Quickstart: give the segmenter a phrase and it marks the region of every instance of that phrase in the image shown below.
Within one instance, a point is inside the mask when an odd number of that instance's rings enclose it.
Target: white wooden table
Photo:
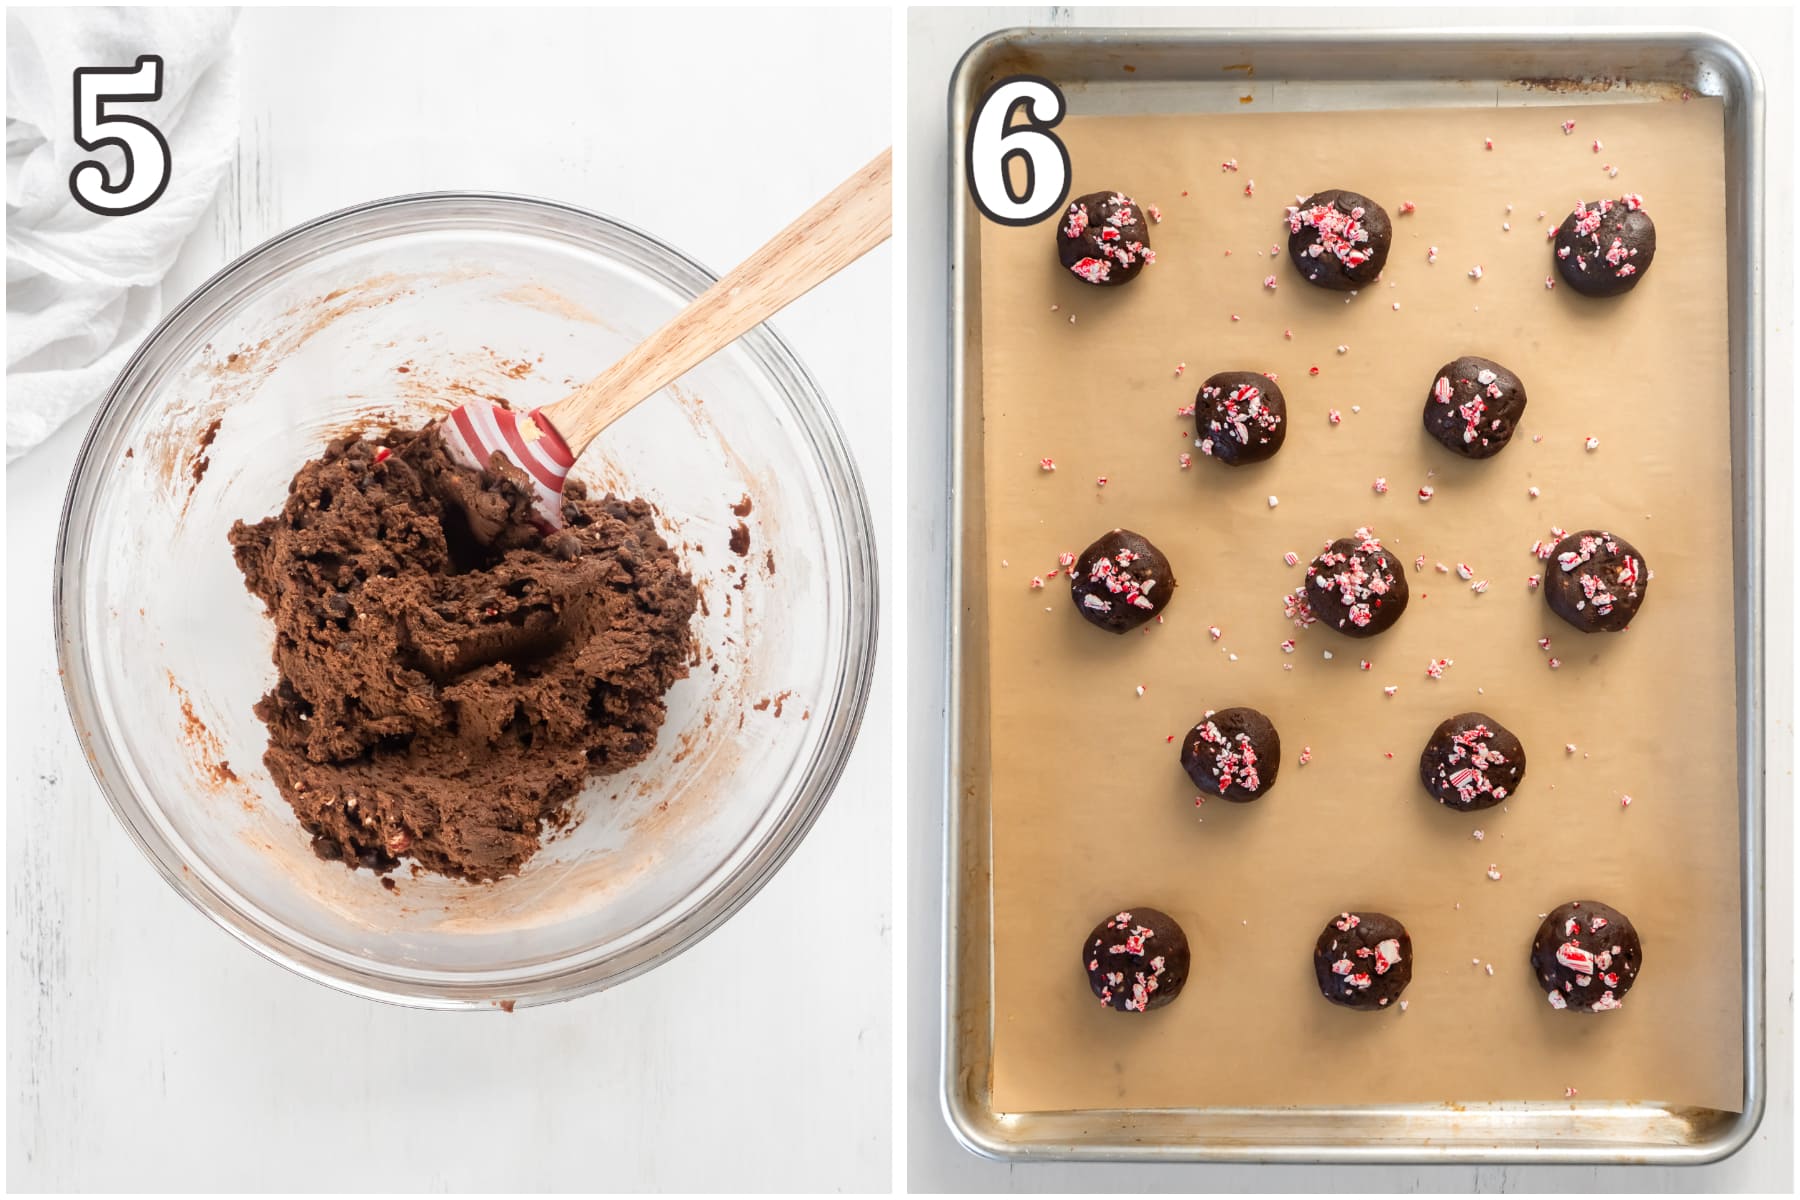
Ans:
[[[1786,1191],[1792,1186],[1792,1092],[1793,824],[1791,814],[1793,614],[1787,598],[1794,568],[1786,538],[1770,537],[1770,704],[1769,741],[1768,1044],[1770,1099],[1766,1117],[1750,1146],[1729,1160],[1706,1168],[1143,1166],[1060,1164],[1005,1165],[978,1159],[955,1143],[939,1110],[937,1078],[944,684],[941,632],[946,600],[940,572],[918,572],[909,605],[909,729],[908,996],[908,1184],[913,1191],[1095,1191],[1109,1193],[1276,1191],[1344,1193],[1506,1191]],[[1019,25],[1148,26],[1307,26],[1321,23],[1318,8],[998,8],[914,9],[909,13],[906,126],[910,240],[907,246],[909,367],[908,562],[940,563],[946,551],[947,242],[942,217],[947,201],[946,99],[949,76],[968,45],[992,30]],[[1791,195],[1793,71],[1792,27],[1785,12],[1658,8],[1617,14],[1663,25],[1704,26],[1733,37],[1755,54],[1768,83],[1769,211],[1780,227]],[[1769,438],[1774,447],[1793,443],[1790,251],[1778,235],[1770,238],[1768,317]],[[1451,9],[1434,4],[1427,9],[1357,9],[1358,25],[1569,25],[1570,9]],[[1778,531],[1794,506],[1794,491],[1772,453],[1771,525]]]
[[[92,781],[67,722],[53,655],[49,598],[54,529],[81,430],[71,426],[8,470],[8,1185],[14,1189],[337,1190],[884,1189],[891,1168],[891,806],[889,671],[883,665],[858,749],[830,807],[781,874],[724,928],[653,976],[580,1001],[511,1015],[417,1013],[341,996],[270,965],[212,926],[167,887],[124,836]],[[890,142],[890,15],[887,11],[733,12],[263,9],[242,14],[242,150],[213,211],[187,246],[168,289],[170,303],[239,252],[303,219],[388,193],[462,187],[538,194],[605,211],[656,233],[722,271]],[[879,531],[889,529],[892,252],[883,248],[776,321],[832,399],[861,467]],[[825,904],[834,913],[831,967],[808,978],[808,1004],[797,1010],[766,952]]]

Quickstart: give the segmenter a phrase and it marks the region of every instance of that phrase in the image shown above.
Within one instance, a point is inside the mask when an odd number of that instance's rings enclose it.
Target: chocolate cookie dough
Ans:
[[[1096,286],[1117,286],[1128,282],[1155,258],[1142,210],[1128,197],[1116,192],[1096,192],[1077,198],[1070,205],[1058,229],[1057,248],[1062,265],[1081,280]]]
[[[1196,786],[1204,793],[1236,802],[1249,802],[1259,799],[1272,787],[1278,773],[1281,753],[1278,731],[1264,714],[1249,707],[1235,707],[1208,713],[1189,732],[1181,747],[1181,764]]]
[[[1315,946],[1315,972],[1322,995],[1335,1004],[1358,1009],[1376,1009],[1391,1006],[1409,984],[1412,970],[1412,945],[1407,931],[1396,919],[1378,912],[1365,911],[1359,913],[1343,912],[1327,923]]]
[[[1463,712],[1446,719],[1434,730],[1421,755],[1419,769],[1424,787],[1442,804],[1465,812],[1493,807],[1512,796],[1525,773],[1526,759],[1520,739],[1493,718],[1481,712]]]
[[[1115,529],[1102,536],[1083,551],[1070,574],[1072,598],[1078,612],[1091,623],[1120,635],[1152,619],[1166,607],[1177,584],[1165,555],[1145,538],[1129,530]]]
[[[1365,526],[1349,537],[1332,541],[1307,569],[1306,579],[1287,601],[1288,614],[1301,626],[1322,622],[1350,637],[1371,638],[1393,626],[1405,609],[1410,594],[1401,564]]]
[[[1252,372],[1234,371],[1214,374],[1202,384],[1196,399],[1197,446],[1202,453],[1231,466],[1264,461],[1276,455],[1286,438],[1287,414],[1284,395],[1274,381],[1266,376]]]
[[[1585,900],[1565,903],[1546,915],[1532,943],[1531,966],[1553,1009],[1599,1013],[1620,1008],[1623,996],[1633,985],[1642,960],[1641,940],[1631,922],[1621,913],[1597,901]]]
[[[1639,610],[1652,575],[1639,552],[1625,540],[1602,530],[1583,530],[1568,535],[1555,546],[1544,579],[1544,591],[1550,609],[1582,632],[1611,632],[1625,629]]]
[[[567,806],[590,777],[622,771],[650,755],[665,716],[664,693],[689,670],[696,591],[643,500],[592,499],[575,479],[565,487],[564,529],[547,537],[531,520],[531,492],[522,474],[496,455],[492,469],[478,473],[452,463],[435,428],[387,433],[380,444],[361,438],[336,440],[294,477],[280,513],[254,524],[236,522],[229,534],[237,564],[274,621],[278,683],[254,709],[270,731],[264,763],[322,856],[386,872],[408,857],[429,871],[480,882],[513,873],[538,849],[544,829],[567,821]]]
[[[1119,911],[1097,925],[1082,947],[1082,961],[1091,989],[1103,1007],[1123,1012],[1144,1012],[1171,1003],[1181,991],[1189,974],[1190,950],[1185,934],[1175,919],[1156,909],[1139,906]]]
[[[1580,294],[1599,297],[1615,296],[1633,289],[1649,269],[1657,248],[1654,224],[1642,205],[1642,198],[1632,193],[1617,200],[1602,200],[1590,205],[1580,203],[1558,228],[1554,243],[1554,256],[1559,276]]]
[[[1528,402],[1522,383],[1512,371],[1488,359],[1465,355],[1443,366],[1437,374],[1425,402],[1423,419],[1426,430],[1448,449],[1470,459],[1484,459],[1497,454],[1509,443]]]
[[[1387,212],[1362,194],[1331,188],[1307,198],[1287,210],[1288,252],[1295,266],[1310,284],[1334,290],[1356,290],[1378,279],[1384,266],[1391,246],[1392,228]]]

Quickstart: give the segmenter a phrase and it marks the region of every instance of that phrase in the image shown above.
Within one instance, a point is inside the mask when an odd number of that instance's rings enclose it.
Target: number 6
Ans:
[[[1059,208],[1070,190],[1070,159],[1065,145],[1049,132],[1066,114],[1065,98],[1053,82],[1037,76],[1019,75],[1000,80],[987,91],[968,130],[966,156],[969,189],[982,214],[1002,225],[1025,226],[1041,220]],[[1015,155],[1024,158],[1026,179],[1022,193],[1014,194],[1006,167]],[[1027,124],[1012,128],[1013,115],[1021,108],[1026,108]]]
[[[141,118],[109,113],[107,101],[153,101],[161,98],[163,89],[163,59],[157,55],[139,55],[135,67],[77,68],[74,72],[74,139],[83,150],[96,151],[107,144],[118,146],[125,158],[119,182],[113,183],[103,162],[92,159],[82,161],[70,172],[69,185],[74,200],[96,214],[124,216],[144,210],[162,196],[172,172],[171,150],[161,131]]]

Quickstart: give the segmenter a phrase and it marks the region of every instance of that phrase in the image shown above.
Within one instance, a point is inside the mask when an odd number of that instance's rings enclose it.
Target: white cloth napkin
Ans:
[[[100,399],[131,354],[163,314],[161,283],[183,242],[208,208],[235,152],[238,135],[238,75],[232,34],[234,9],[77,8],[8,10],[6,98],[6,246],[7,318],[6,449],[8,462],[42,441],[76,413]],[[99,157],[114,173],[122,159],[115,148],[86,152],[73,139],[73,71],[79,67],[132,67],[142,54],[158,54],[164,59],[162,99],[118,104],[116,111],[142,117],[162,131],[171,148],[173,171],[164,194],[146,210],[127,216],[98,215],[77,204],[69,192],[69,174],[80,161]]]

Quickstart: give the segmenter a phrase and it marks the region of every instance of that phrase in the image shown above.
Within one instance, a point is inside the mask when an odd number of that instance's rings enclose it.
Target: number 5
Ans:
[[[1013,227],[1034,224],[1060,207],[1070,188],[1070,161],[1066,146],[1048,131],[1060,122],[1066,112],[1065,98],[1053,82],[1037,76],[1016,75],[995,83],[982,99],[968,132],[966,159],[970,191],[979,209],[992,221]],[[1005,168],[1014,156],[1022,157],[1025,165],[1025,187],[1016,195]],[[1013,114],[1024,107],[1028,121],[1021,127],[1011,127]]]
[[[122,178],[115,184],[102,161],[87,159],[73,168],[68,181],[73,198],[88,210],[103,215],[127,215],[144,210],[160,198],[169,181],[172,168],[170,148],[161,131],[141,118],[109,113],[108,101],[153,101],[161,98],[163,89],[163,59],[157,55],[139,55],[135,67],[77,68],[74,72],[74,139],[83,150],[96,151],[107,145],[116,145],[124,155]]]

